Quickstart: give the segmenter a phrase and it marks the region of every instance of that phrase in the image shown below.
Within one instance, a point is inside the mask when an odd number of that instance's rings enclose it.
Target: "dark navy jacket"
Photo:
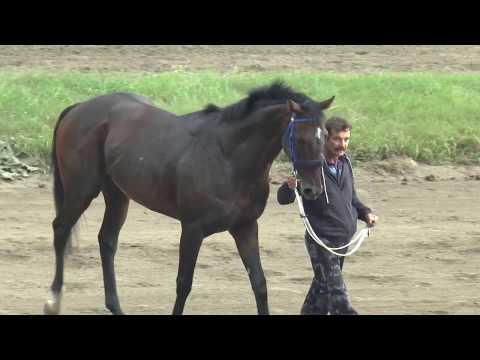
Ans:
[[[345,157],[341,157],[338,162],[337,166],[341,174],[338,179],[329,171],[328,166],[324,164],[325,183],[329,201],[327,205],[325,193],[325,189],[317,200],[310,200],[302,199],[305,211],[311,225],[318,237],[326,240],[334,246],[341,246],[348,243],[357,230],[357,218],[366,222],[367,214],[372,211],[363,204],[358,198],[355,192],[353,174],[349,160]],[[295,201],[295,196],[294,191],[289,188],[286,182],[278,189],[277,198],[278,202],[283,205],[291,203]]]

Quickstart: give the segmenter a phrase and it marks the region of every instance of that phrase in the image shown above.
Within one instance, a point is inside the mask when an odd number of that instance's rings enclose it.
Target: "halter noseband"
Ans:
[[[290,154],[290,159],[293,165],[293,168],[295,172],[299,169],[304,169],[308,170],[315,169],[321,166],[324,160],[309,160],[297,159],[297,155],[295,149],[295,125],[299,123],[303,123],[314,122],[314,120],[309,118],[296,118],[294,114],[293,114],[290,122],[285,132],[283,137],[283,141],[286,145],[289,150]]]

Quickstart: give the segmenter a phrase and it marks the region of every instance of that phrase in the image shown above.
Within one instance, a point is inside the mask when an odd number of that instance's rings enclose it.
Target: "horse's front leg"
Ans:
[[[266,281],[262,267],[259,254],[258,233],[258,224],[256,220],[230,229],[229,231],[235,240],[237,248],[247,271],[255,297],[259,316],[260,315],[269,315]]]

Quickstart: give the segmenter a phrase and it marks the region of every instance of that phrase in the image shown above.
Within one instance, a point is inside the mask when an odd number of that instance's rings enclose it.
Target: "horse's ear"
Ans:
[[[294,101],[292,100],[287,100],[287,106],[290,113],[297,113],[297,114],[302,112],[302,110],[301,106]]]
[[[335,98],[335,96],[331,97],[331,98],[320,103],[321,108],[324,110],[329,109],[327,108],[331,108],[330,107],[333,102]]]

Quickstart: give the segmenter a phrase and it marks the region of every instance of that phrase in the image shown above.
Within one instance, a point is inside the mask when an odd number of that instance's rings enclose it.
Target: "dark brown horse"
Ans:
[[[324,112],[334,99],[318,102],[277,82],[269,86],[253,90],[248,97],[232,105],[222,108],[211,105],[201,111],[182,116],[177,116],[153,106],[148,100],[135,95],[122,93],[100,96],[69,107],[62,112],[54,130],[52,158],[54,173],[54,192],[57,215],[53,222],[56,269],[51,289],[53,298],[45,304],[45,314],[59,314],[63,280],[65,247],[73,227],[94,198],[102,191],[106,207],[103,222],[98,236],[103,272],[106,306],[113,314],[122,314],[116,287],[114,261],[119,233],[127,215],[130,199],[152,210],[179,220],[182,227],[174,314],[181,314],[191,288],[195,265],[203,239],[212,234],[228,230],[233,237],[251,282],[259,314],[268,314],[267,287],[259,256],[258,231],[257,220],[263,212],[269,195],[269,172],[271,164],[283,147],[289,155],[294,150],[298,165],[298,175],[302,180],[304,194],[313,198],[318,197],[322,189],[315,163],[319,160],[324,137],[319,135],[324,128]],[[304,118],[296,123],[290,121],[298,117]]]

